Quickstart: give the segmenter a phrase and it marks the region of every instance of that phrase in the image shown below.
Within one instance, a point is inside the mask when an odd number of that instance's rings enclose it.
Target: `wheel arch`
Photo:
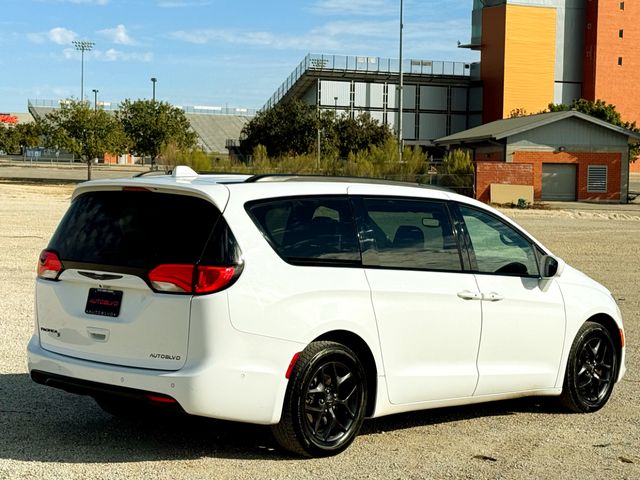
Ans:
[[[375,408],[378,390],[377,385],[377,368],[374,356],[368,344],[358,335],[352,332],[344,330],[334,330],[323,334],[312,341],[331,341],[339,343],[353,350],[363,364],[366,374],[368,389],[367,402],[365,414],[368,418],[373,415]]]
[[[616,368],[616,376],[620,370],[622,360],[622,339],[619,325],[615,321],[612,317],[604,313],[600,313],[594,315],[587,320],[588,321],[600,324],[608,331],[613,341],[616,348],[617,363]]]

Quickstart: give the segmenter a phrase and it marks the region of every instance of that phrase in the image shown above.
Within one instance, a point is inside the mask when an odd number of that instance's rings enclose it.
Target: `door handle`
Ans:
[[[504,298],[505,297],[495,292],[491,292],[486,294],[482,294],[482,299],[488,301],[494,302],[503,300]]]
[[[472,292],[468,290],[457,292],[457,296],[462,299],[467,300],[482,300],[482,295],[478,292]]]

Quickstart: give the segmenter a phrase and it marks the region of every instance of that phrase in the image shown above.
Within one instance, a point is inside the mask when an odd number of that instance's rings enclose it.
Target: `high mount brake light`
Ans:
[[[153,288],[157,291],[171,293],[202,294],[213,293],[222,289],[228,285],[233,279],[236,272],[236,267],[199,266],[186,264],[164,264],[156,267],[149,273],[148,277]]]
[[[38,278],[53,280],[56,280],[63,269],[62,264],[58,256],[55,252],[47,250],[43,250],[39,257],[37,268],[37,274]]]

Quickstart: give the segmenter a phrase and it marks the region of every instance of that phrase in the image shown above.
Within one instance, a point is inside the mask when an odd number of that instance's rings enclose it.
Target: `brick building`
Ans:
[[[439,145],[470,150],[476,166],[476,199],[487,202],[491,201],[492,186],[503,184],[533,188],[533,199],[538,200],[548,200],[626,202],[628,194],[628,177],[629,145],[640,142],[640,135],[576,111],[563,111],[499,120],[436,140]]]

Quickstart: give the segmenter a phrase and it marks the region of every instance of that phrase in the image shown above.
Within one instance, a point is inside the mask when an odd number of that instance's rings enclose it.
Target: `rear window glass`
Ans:
[[[363,229],[372,237],[373,245],[365,251],[363,258],[365,266],[372,266],[405,269],[418,269],[452,271],[461,271],[462,267],[458,244],[453,232],[447,208],[444,203],[422,200],[379,198],[364,198],[365,217],[363,219]]]
[[[246,206],[249,213],[280,256],[291,263],[306,263],[351,264],[360,262],[360,253],[354,220],[348,198],[324,197],[309,198],[283,199],[254,202]]]
[[[61,260],[108,265],[114,265],[141,268],[151,268],[162,263],[196,263],[202,254],[205,246],[220,215],[216,207],[206,200],[189,196],[150,192],[106,191],[83,194],[75,199],[61,222],[50,243],[49,248],[58,252]]]

